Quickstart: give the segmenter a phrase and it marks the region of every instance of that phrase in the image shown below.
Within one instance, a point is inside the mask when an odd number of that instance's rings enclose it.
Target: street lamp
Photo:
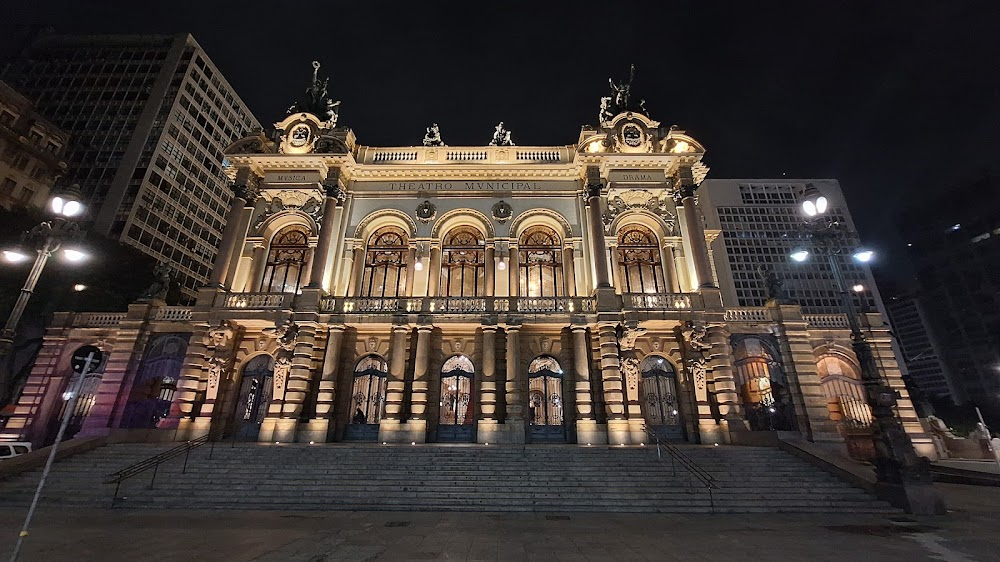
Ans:
[[[51,220],[44,221],[22,234],[20,243],[14,247],[3,250],[4,260],[13,263],[20,263],[28,261],[34,252],[34,262],[18,298],[0,335],[0,358],[8,355],[13,346],[15,331],[21,316],[34,290],[39,277],[49,257],[61,249],[63,258],[70,262],[79,262],[87,258],[87,254],[75,244],[81,234],[79,225],[71,219],[82,215],[85,210],[78,184],[70,188],[56,193],[50,199],[47,207],[53,216]],[[6,394],[8,381],[4,380],[0,390],[0,398]]]
[[[794,261],[803,262],[813,253],[824,257],[834,277],[839,304],[846,315],[851,333],[852,348],[861,367],[861,375],[867,402],[871,408],[874,420],[873,435],[875,454],[874,464],[879,487],[889,500],[915,514],[944,514],[944,504],[932,483],[928,460],[917,455],[910,439],[893,410],[899,394],[884,382],[874,361],[873,353],[860,327],[840,264],[839,255],[843,253],[844,241],[853,238],[845,226],[828,214],[829,200],[812,184],[808,184],[802,194],[802,210],[805,216],[806,237],[811,243],[809,248],[797,248],[789,255]],[[850,255],[858,263],[870,263],[876,254],[871,249],[857,248]],[[861,284],[853,289],[859,293],[865,289]]]

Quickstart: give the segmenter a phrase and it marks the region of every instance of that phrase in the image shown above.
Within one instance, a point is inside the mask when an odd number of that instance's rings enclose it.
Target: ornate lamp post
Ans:
[[[888,386],[882,378],[875,363],[871,348],[860,327],[839,260],[847,245],[843,243],[853,238],[847,227],[829,215],[829,200],[813,185],[808,183],[803,195],[802,209],[806,219],[805,232],[811,248],[796,248],[790,256],[794,261],[803,262],[813,252],[825,259],[834,277],[840,306],[846,315],[851,333],[852,348],[860,365],[866,399],[874,416],[873,437],[876,457],[873,462],[881,495],[894,504],[916,514],[944,514],[945,508],[939,493],[933,486],[927,458],[918,456],[893,409],[900,394]],[[852,258],[859,263],[869,263],[874,257],[874,251],[857,247],[852,253]]]
[[[71,219],[83,214],[85,210],[78,187],[74,185],[69,189],[53,194],[48,203],[48,209],[54,216],[51,220],[43,221],[22,235],[21,243],[16,247],[3,250],[3,256],[6,261],[13,263],[27,262],[31,257],[31,252],[35,253],[34,262],[18,298],[0,335],[0,357],[5,357],[12,349],[16,328],[44,267],[50,257],[61,248],[63,258],[71,262],[78,262],[86,259],[87,254],[71,243],[81,236],[79,225]],[[0,394],[5,394],[7,381],[4,381],[4,388],[0,388]]]

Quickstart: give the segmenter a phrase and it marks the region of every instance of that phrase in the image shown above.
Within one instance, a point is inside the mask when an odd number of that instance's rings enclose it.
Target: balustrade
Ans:
[[[812,328],[849,328],[847,316],[843,314],[807,314],[802,316]]]
[[[158,309],[154,319],[158,321],[177,321],[182,322],[191,320],[192,309],[188,307],[172,306],[164,307]]]
[[[757,307],[759,308],[746,308],[726,309],[724,319],[728,322],[770,322],[772,319],[771,314],[769,309]]]
[[[633,309],[642,310],[678,310],[691,309],[693,303],[691,294],[676,293],[656,294],[633,294],[623,295],[625,305]]]
[[[216,306],[221,308],[232,309],[273,309],[290,308],[294,294],[292,293],[227,293],[220,296],[221,303],[217,301]]]
[[[81,313],[75,324],[79,327],[104,327],[117,326],[126,317],[126,313]]]

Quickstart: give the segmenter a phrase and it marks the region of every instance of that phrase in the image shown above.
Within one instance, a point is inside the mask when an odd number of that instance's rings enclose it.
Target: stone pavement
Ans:
[[[20,559],[29,561],[94,560],[108,561],[199,560],[319,561],[330,560],[709,560],[908,560],[996,560],[1000,545],[1000,488],[941,484],[952,513],[942,517],[758,514],[739,515],[509,514],[364,512],[256,512],[173,510],[40,509]],[[0,512],[0,558],[7,558],[24,515],[23,509]]]

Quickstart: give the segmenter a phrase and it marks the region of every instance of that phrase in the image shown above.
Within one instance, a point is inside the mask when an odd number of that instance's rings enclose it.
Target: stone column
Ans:
[[[600,182],[600,172],[598,167],[592,166],[587,168],[586,191],[588,203],[588,214],[590,233],[590,243],[592,250],[592,255],[597,281],[597,289],[610,288],[611,284],[607,261],[603,219],[602,219],[601,196],[602,186]]]
[[[598,325],[600,347],[602,382],[607,420],[608,442],[614,445],[630,443],[628,422],[625,418],[624,392],[618,353],[618,346],[615,323],[603,322]]]
[[[698,287],[715,287],[704,230],[703,226],[698,215],[695,200],[695,193],[697,186],[694,182],[690,166],[680,168],[679,175],[680,186],[674,193],[675,201],[681,208],[684,218],[683,224],[684,230],[684,236],[689,242],[693,255],[692,255]]]
[[[310,388],[313,358],[313,352],[315,345],[315,325],[304,324],[299,326],[299,331],[292,352],[292,363],[285,386],[284,398],[281,402],[281,412],[280,419],[275,422],[273,435],[271,440],[285,442],[301,440],[297,435],[297,425],[301,417]],[[306,442],[312,439],[306,438]]]
[[[351,276],[347,283],[347,297],[357,296],[360,292],[365,262],[365,249],[363,244],[356,241],[353,251],[352,265],[351,272]]]
[[[839,434],[835,422],[830,418],[826,395],[821,386],[821,381],[818,374],[814,349],[808,329],[808,323],[804,319],[799,305],[793,304],[783,305],[774,300],[768,300],[767,305],[775,322],[774,328],[780,351],[783,370],[787,381],[790,398],[795,412],[797,429],[807,440],[837,444],[843,443],[843,439]]]
[[[712,346],[705,354],[710,370],[710,380],[721,418],[720,422],[729,433],[748,430],[741,413],[741,400],[735,385],[732,364],[732,351],[729,340],[729,330],[725,325],[717,324],[712,324],[707,327],[706,342]],[[730,437],[724,431],[723,438]]]
[[[408,352],[405,340],[410,328],[406,325],[393,325],[392,330],[390,353],[389,378],[387,382],[387,391],[385,409],[383,420],[398,423],[402,421],[402,414],[404,406],[405,380],[405,365]]]
[[[509,296],[513,297],[517,297],[519,294],[520,285],[519,280],[520,271],[519,260],[519,252],[515,243],[510,243],[509,248]],[[514,306],[512,302],[512,307]]]
[[[865,334],[878,370],[885,385],[899,393],[895,409],[899,420],[904,430],[909,436],[917,454],[937,461],[938,455],[930,436],[923,428],[904,383],[899,365],[899,360],[893,347],[893,337],[889,330],[889,326],[879,313],[863,313],[861,317],[861,328]]]
[[[611,267],[610,278],[613,286],[619,294],[626,292],[628,288],[625,282],[625,273],[622,269],[621,265],[619,261],[619,256],[617,250],[617,244],[608,248],[611,262]]]
[[[563,250],[562,257],[563,273],[565,285],[566,296],[571,297],[577,296],[577,291],[574,262],[574,254],[572,246],[566,246]]]
[[[442,259],[440,246],[432,246],[430,253],[430,263],[429,268],[428,289],[427,296],[433,297],[438,295],[440,288],[441,261]]]
[[[575,247],[573,253],[574,260],[577,277],[576,283],[579,290],[578,294],[585,296],[592,293],[591,283],[591,279],[588,273],[582,247]]]
[[[407,422],[407,431],[411,441],[416,442],[422,442],[426,441],[429,384],[430,380],[429,364],[430,358],[430,348],[433,326],[429,325],[422,325],[417,327],[417,338],[413,380],[411,388],[411,399],[410,416]]]
[[[243,209],[239,219],[240,221],[236,230],[237,238],[233,248],[224,283],[224,286],[230,290],[235,290],[234,283],[237,276],[245,245],[244,243],[247,235],[254,212],[254,197],[250,197]]]
[[[524,398],[522,394],[522,379],[520,365],[519,330],[521,326],[510,325],[505,328],[506,342],[506,413],[504,427],[504,441],[510,443],[525,443]]]
[[[332,248],[336,233],[335,223],[337,216],[335,209],[344,195],[339,185],[339,168],[330,168],[323,184],[325,195],[322,222],[312,264],[309,284],[305,287],[315,289],[322,289],[327,270],[331,266]]]
[[[247,280],[247,284],[244,291],[249,292],[260,291],[262,280],[266,264],[267,252],[267,246],[261,243],[256,243],[253,248],[251,266],[251,270]]]
[[[679,293],[681,292],[676,273],[674,261],[673,246],[668,243],[664,243],[661,247],[661,261],[664,274],[664,281],[666,289],[673,293]]]
[[[608,442],[606,428],[599,427],[595,415],[591,385],[590,364],[590,345],[586,325],[575,325],[571,327],[573,340],[573,355],[575,384],[576,434],[578,444],[600,444]]]
[[[415,245],[410,245],[406,255],[406,260],[405,289],[404,294],[399,296],[412,297],[415,277],[415,264],[417,263],[416,250]]]
[[[477,433],[477,441],[481,443],[497,442],[497,433],[499,429],[498,419],[496,413],[497,391],[496,368],[496,338],[497,326],[485,325],[482,328],[482,379],[479,385],[480,391],[480,408],[481,418],[478,422]]]
[[[309,421],[306,441],[331,442],[335,429],[335,411],[337,383],[339,375],[342,342],[346,326],[334,324],[329,326],[328,333],[318,386],[315,411],[315,419]]]
[[[486,246],[484,253],[484,290],[486,298],[495,296],[495,280],[496,270],[495,249],[492,243]]]
[[[256,178],[249,168],[240,168],[233,186],[234,195],[228,215],[219,248],[209,280],[209,286],[221,288],[227,276],[230,264],[241,238],[245,237],[247,225],[243,223],[244,210],[249,204],[250,208],[256,200]],[[243,231],[239,232],[242,226]]]

